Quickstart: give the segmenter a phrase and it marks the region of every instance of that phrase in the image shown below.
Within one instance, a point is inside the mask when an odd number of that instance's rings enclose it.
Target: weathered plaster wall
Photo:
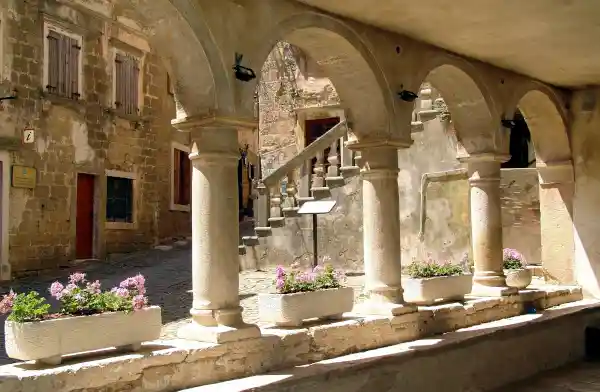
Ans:
[[[457,161],[457,139],[453,123],[439,117],[424,123],[424,131],[413,133],[414,144],[408,149],[399,151],[399,177],[402,263],[429,258],[440,261],[460,262],[470,250],[469,188],[466,180],[430,184],[427,191],[427,227],[424,241],[419,240],[421,178],[423,174],[459,168],[461,164]],[[329,93],[333,88],[330,81],[322,76],[315,63],[312,68],[313,76],[306,78],[300,71],[306,56],[294,51],[285,51],[286,45],[277,45],[263,68],[260,88],[260,131],[259,142],[265,175],[284,163],[303,147],[303,129],[297,121],[303,121],[304,117],[290,114],[292,108],[301,113],[308,110],[304,108],[336,106]],[[504,169],[501,175],[504,246],[519,249],[530,263],[540,263],[539,191],[536,169]],[[331,214],[319,217],[319,256],[341,267],[352,270],[362,270],[363,255],[362,240],[362,194],[360,178],[354,177],[346,180],[346,186],[332,189],[331,195],[339,203]],[[273,235],[250,256],[257,258],[260,265],[301,261],[309,265],[312,261],[312,222],[309,217],[286,218],[286,227],[273,229]],[[292,92],[302,90],[296,86],[306,85],[311,82],[313,102],[308,102]],[[283,63],[291,70],[286,76],[280,72]],[[328,117],[328,110],[323,110],[322,117]],[[309,110],[312,117],[319,111]],[[290,75],[296,75],[296,81],[290,79]],[[432,99],[439,98],[435,90]]]
[[[148,45],[142,36],[79,8],[71,8],[52,1],[32,2],[14,0],[2,4],[3,22],[3,80],[8,92],[13,86],[19,90],[19,100],[3,103],[0,109],[1,136],[19,141],[24,127],[34,127],[37,141],[30,145],[16,145],[11,154],[12,163],[37,168],[37,184],[35,189],[10,188],[10,261],[14,273],[52,268],[69,264],[75,258],[76,190],[77,173],[90,173],[96,175],[97,191],[95,257],[103,257],[105,253],[130,251],[148,246],[166,237],[189,235],[190,229],[188,213],[169,211],[171,158],[171,140],[188,145],[188,136],[173,131],[169,121],[175,116],[175,104],[167,86],[167,70],[155,53],[146,52],[143,63],[143,102],[141,125],[106,111],[112,99],[112,66],[109,41],[111,36],[142,49]],[[73,26],[83,34],[83,97],[78,102],[55,98],[43,93],[43,14]],[[105,229],[106,169],[135,173],[136,201],[135,228],[126,230]]]

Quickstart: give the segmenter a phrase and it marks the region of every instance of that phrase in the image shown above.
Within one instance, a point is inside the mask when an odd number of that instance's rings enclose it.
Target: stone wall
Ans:
[[[424,240],[419,240],[421,178],[423,174],[454,169],[462,167],[456,158],[456,136],[451,119],[440,116],[424,123],[424,131],[413,133],[414,144],[408,149],[399,151],[399,177],[402,263],[429,258],[440,261],[460,262],[470,250],[469,188],[466,180],[431,183],[427,190],[427,219]],[[312,92],[311,96],[322,96],[321,100],[311,102],[285,94],[293,83],[276,73],[277,63],[269,60],[263,69],[260,100],[260,149],[266,174],[280,166],[304,147],[303,123],[308,111],[314,119],[315,113],[327,118],[339,106],[328,93],[333,87],[327,79],[314,70],[314,76],[306,77],[298,70],[303,67],[290,58],[287,64],[293,69],[299,86],[308,83],[315,89],[322,88],[322,93]],[[362,194],[360,178],[346,178],[346,185],[331,190],[331,197],[339,202],[331,214],[319,217],[319,258],[324,258],[334,264],[349,270],[362,270],[363,257],[362,246]],[[504,246],[515,248],[523,252],[529,263],[540,263],[539,189],[536,169],[502,169],[502,194]],[[251,254],[259,265],[286,263],[301,261],[308,266],[312,261],[312,221],[308,217],[287,218],[285,227],[273,229],[273,235],[256,248],[257,252]],[[294,107],[296,115],[290,115],[290,107]],[[440,98],[434,89],[432,99]],[[275,56],[278,46],[271,55],[270,60]],[[305,58],[297,53],[295,59]],[[254,265],[250,260],[245,266]]]
[[[30,1],[12,0],[2,4],[3,25],[3,94],[16,87],[19,99],[5,102],[0,108],[0,137],[13,143],[9,164],[32,167],[37,170],[37,184],[34,189],[10,187],[10,262],[14,274],[68,265],[75,257],[76,225],[76,186],[78,173],[94,174],[96,183],[94,257],[101,258],[108,253],[130,251],[150,246],[166,238],[190,235],[190,226],[188,212],[170,211],[171,181],[171,141],[188,145],[188,137],[173,130],[169,122],[175,115],[175,104],[168,87],[167,67],[150,47],[134,21],[124,21],[129,27],[116,21],[107,20],[85,10],[84,1],[75,8],[52,1]],[[83,77],[83,95],[79,101],[60,99],[45,93],[43,84],[44,42],[43,26],[45,17],[82,35]],[[110,109],[112,102],[112,44],[115,39],[143,52],[141,115],[134,118],[120,116]],[[106,170],[127,172],[135,176],[135,227],[120,230],[107,228],[105,222]],[[35,129],[35,144],[21,144],[20,139],[25,128]]]

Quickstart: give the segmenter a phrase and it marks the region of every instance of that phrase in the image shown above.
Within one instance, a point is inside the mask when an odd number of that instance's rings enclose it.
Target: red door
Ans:
[[[89,259],[93,257],[94,216],[94,175],[79,173],[77,180],[77,204],[76,227],[76,259]]]

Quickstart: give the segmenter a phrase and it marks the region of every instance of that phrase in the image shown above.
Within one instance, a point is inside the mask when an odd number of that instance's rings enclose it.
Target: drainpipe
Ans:
[[[420,221],[419,240],[424,241],[426,218],[427,218],[426,211],[427,196],[426,198],[428,183],[437,182],[447,182],[460,180],[464,180],[468,178],[468,173],[466,168],[461,168],[452,170],[437,172],[424,173],[421,178],[420,201]]]

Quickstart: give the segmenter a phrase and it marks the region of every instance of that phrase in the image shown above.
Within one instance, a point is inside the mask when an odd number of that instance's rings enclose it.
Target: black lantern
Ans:
[[[235,53],[235,64],[233,67],[236,79],[244,82],[248,82],[256,78],[255,72],[250,68],[242,66],[241,63],[243,56],[242,54]]]

